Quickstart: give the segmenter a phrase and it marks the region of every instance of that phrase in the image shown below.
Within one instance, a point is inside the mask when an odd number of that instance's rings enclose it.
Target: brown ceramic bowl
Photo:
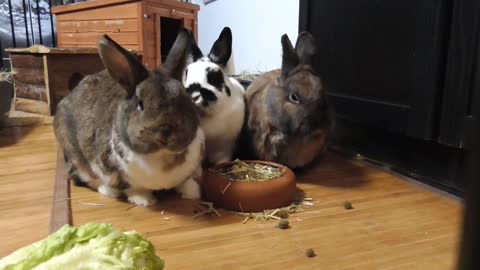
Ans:
[[[204,174],[203,184],[205,195],[207,200],[214,203],[218,207],[228,210],[243,212],[261,212],[268,209],[274,209],[288,206],[293,203],[295,199],[296,189],[295,176],[292,170],[280,164],[264,161],[242,161],[246,163],[255,163],[267,165],[279,168],[285,167],[286,171],[285,175],[275,179],[261,182],[252,182],[232,181],[220,174],[215,172],[215,170],[233,165],[234,162],[230,162],[219,164],[210,169],[206,170]]]

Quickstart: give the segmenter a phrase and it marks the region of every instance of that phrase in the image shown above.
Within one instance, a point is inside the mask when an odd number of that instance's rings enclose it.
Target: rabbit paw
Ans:
[[[201,197],[201,191],[200,186],[193,178],[189,178],[179,186],[175,189],[182,195],[182,198],[187,199],[191,199],[193,200],[202,198]]]
[[[121,192],[120,190],[110,186],[106,185],[100,185],[97,190],[100,194],[114,198],[118,198],[121,194]]]
[[[279,153],[278,152],[278,151],[281,146],[281,145],[285,144],[285,137],[282,133],[278,132],[273,132],[270,137],[271,151],[272,154],[275,159]]]
[[[151,191],[147,190],[131,190],[127,192],[128,200],[130,203],[141,206],[147,207],[152,205],[156,203],[156,200]]]
[[[285,142],[285,135],[279,132],[273,132],[270,137],[271,144],[274,145],[284,144]]]

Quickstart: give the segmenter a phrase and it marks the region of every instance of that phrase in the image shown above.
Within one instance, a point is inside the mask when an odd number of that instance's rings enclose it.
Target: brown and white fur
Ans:
[[[313,38],[309,33],[304,32],[299,35],[294,49],[287,35],[281,37],[283,53],[282,66],[281,70],[276,70],[263,74],[253,81],[246,91],[246,96],[248,111],[245,135],[249,138],[250,146],[254,156],[250,158],[279,162],[292,168],[304,167],[313,161],[325,148],[326,142],[332,126],[332,118],[330,110],[326,101],[322,82],[311,65],[316,48]]]
[[[99,52],[106,69],[93,75],[86,76],[58,105],[54,122],[56,137],[65,154],[69,171],[69,177],[96,190],[102,194],[113,197],[125,194],[129,202],[137,205],[148,206],[156,202],[151,191],[165,189],[176,189],[184,198],[196,199],[200,198],[200,186],[193,178],[201,175],[201,164],[204,148],[204,134],[200,127],[199,115],[190,97],[186,92],[181,81],[188,57],[191,43],[191,33],[183,29],[179,34],[166,60],[162,69],[149,71],[140,63],[138,59],[105,35],[99,42]]]

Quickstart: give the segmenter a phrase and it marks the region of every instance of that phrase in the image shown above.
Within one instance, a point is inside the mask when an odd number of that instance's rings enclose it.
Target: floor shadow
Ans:
[[[172,190],[164,190],[160,191],[155,191],[154,194],[157,200],[156,204],[150,207],[151,210],[162,213],[163,211],[188,216],[192,217],[196,213],[197,207],[198,202],[192,200],[182,199],[180,195],[176,191]]]
[[[149,209],[163,215],[163,213],[175,213],[175,215],[181,215],[192,219],[195,223],[202,224],[208,224],[208,226],[221,226],[231,224],[236,224],[240,222],[245,218],[237,213],[214,206],[215,209],[220,215],[213,212],[203,213],[207,206],[201,204],[201,200],[194,200],[182,199],[180,194],[172,190],[166,190],[164,191],[157,191],[154,193],[158,201],[154,206],[149,207]]]
[[[22,138],[28,135],[35,127],[34,125],[20,126],[2,126],[1,119],[0,121],[0,148],[10,146],[18,143],[21,142]]]
[[[332,152],[327,152],[307,167],[294,170],[297,177],[297,182],[302,183],[314,184],[329,187],[352,188],[363,186],[369,182],[368,175],[368,171],[372,169],[354,162],[351,158],[341,156]]]
[[[304,200],[305,197],[307,197],[306,194],[306,192],[301,189],[297,187],[296,188],[295,203],[297,204],[301,204]]]

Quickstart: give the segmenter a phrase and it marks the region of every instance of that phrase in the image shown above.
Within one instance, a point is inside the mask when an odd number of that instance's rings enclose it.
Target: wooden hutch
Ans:
[[[126,48],[137,52],[146,66],[150,68],[155,68],[164,60],[177,36],[178,29],[182,26],[193,31],[195,38],[198,42],[198,17],[199,5],[173,0],[93,0],[79,3],[54,7],[51,12],[56,15],[56,23],[58,48],[96,47],[101,35],[106,34]]]

